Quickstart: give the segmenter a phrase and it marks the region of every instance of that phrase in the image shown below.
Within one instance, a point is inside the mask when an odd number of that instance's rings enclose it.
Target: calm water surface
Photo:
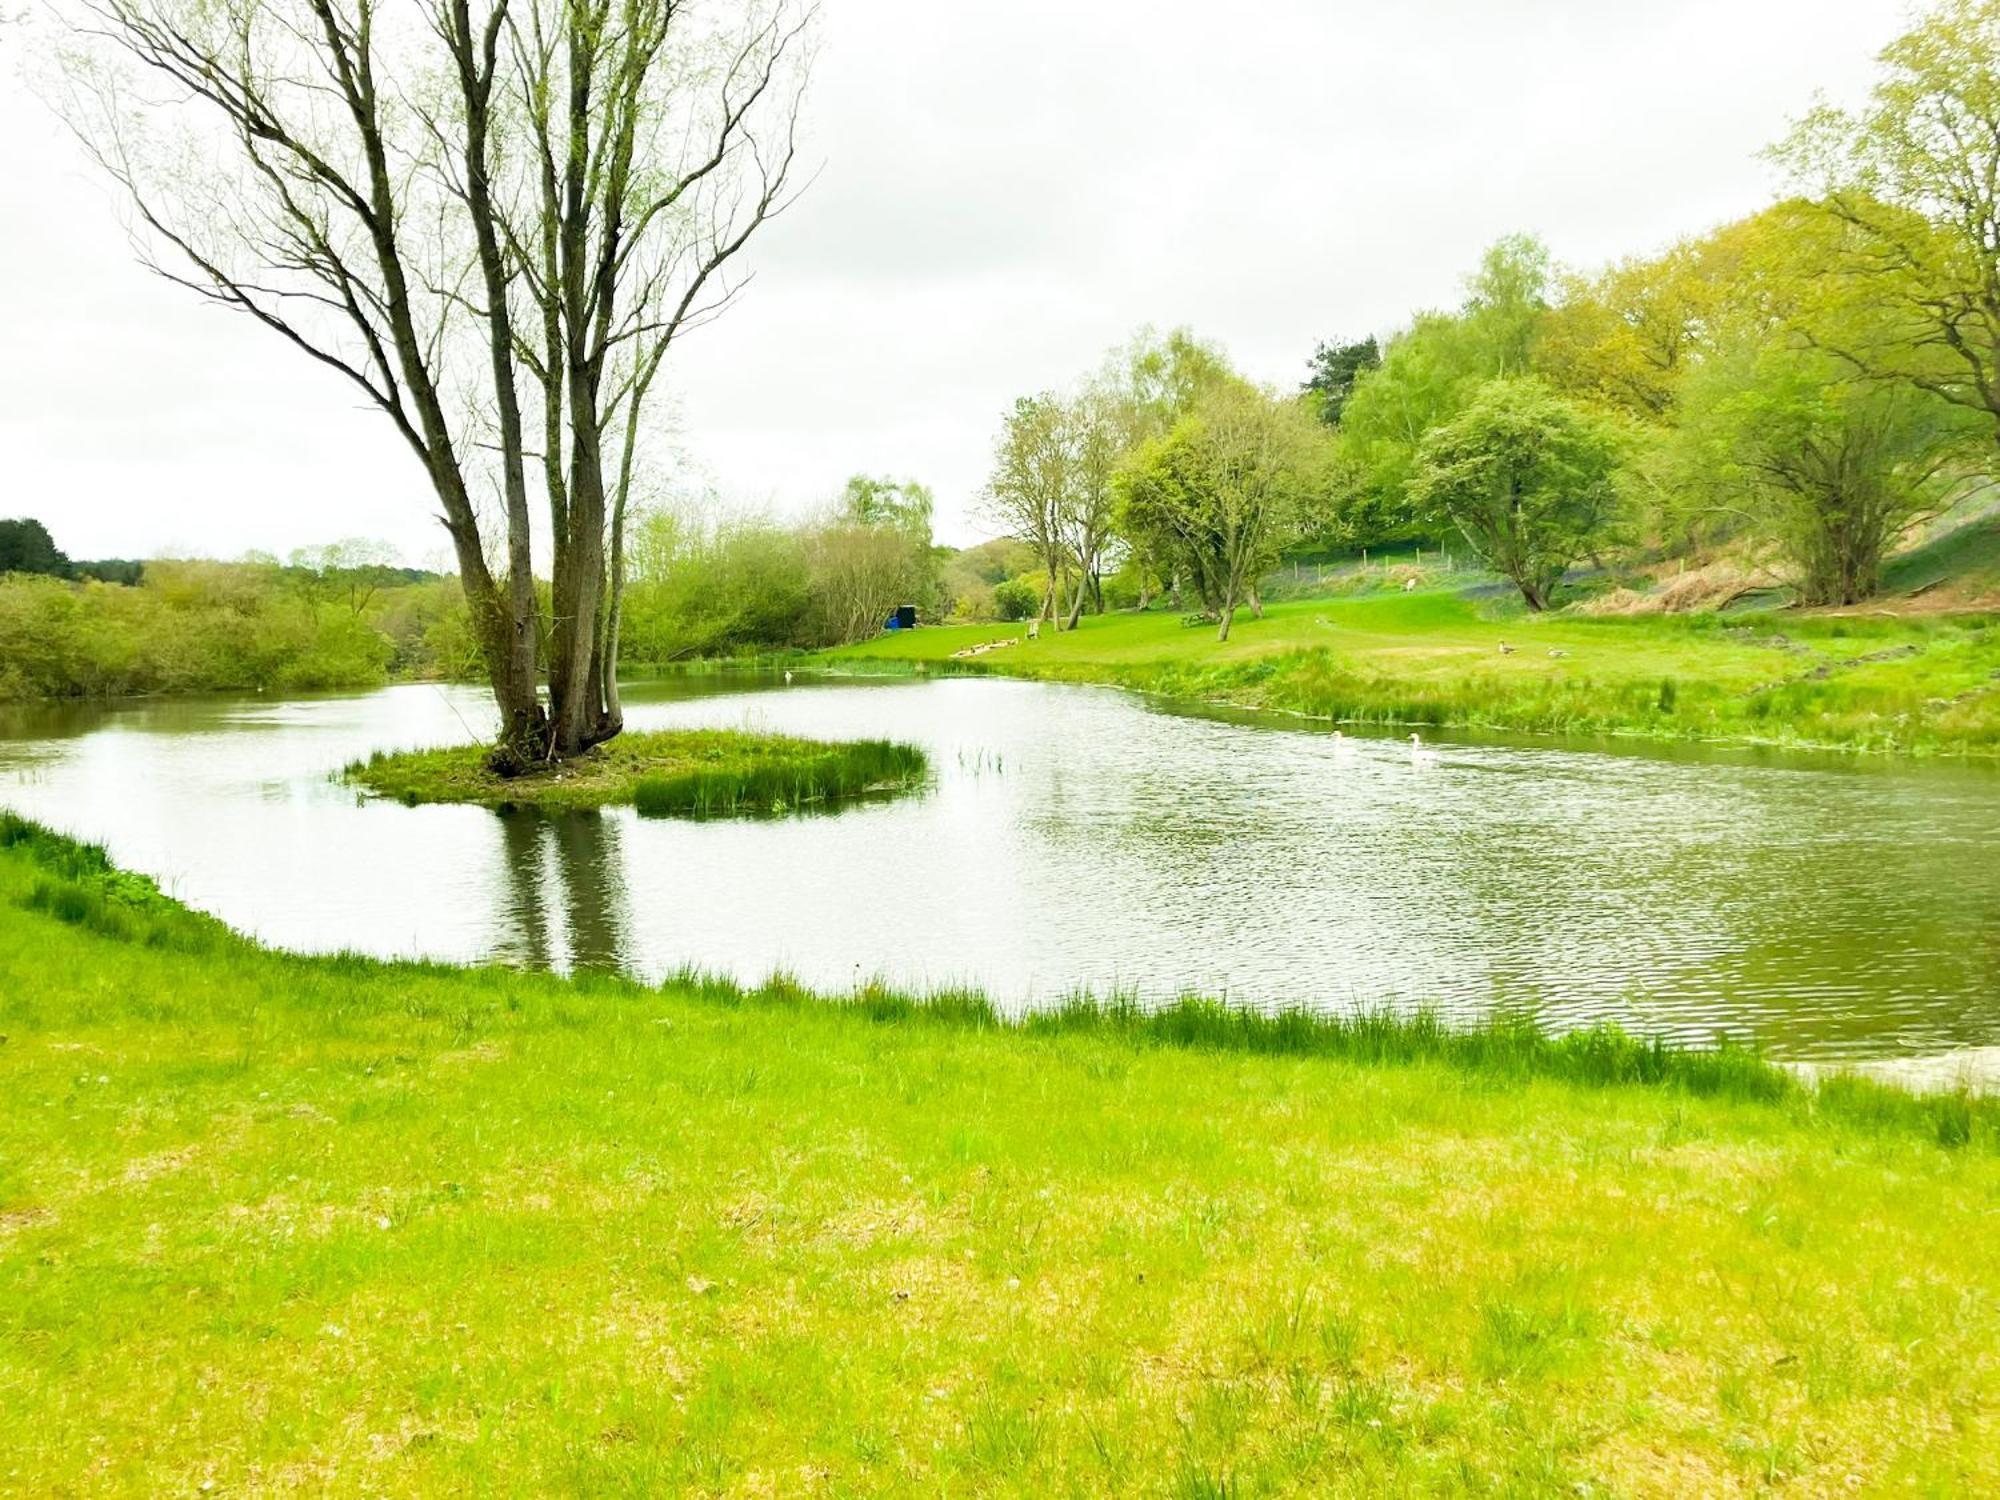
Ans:
[[[829,736],[885,735],[924,743],[939,773],[926,795],[815,816],[756,821],[644,820],[626,809],[557,818],[367,801],[329,774],[368,750],[465,741],[490,727],[480,693],[418,685],[317,700],[173,702],[20,710],[0,718],[0,803],[96,841],[192,903],[281,946],[662,974],[686,962],[755,980],[781,969],[824,989],[878,976],[908,987],[972,982],[1009,1005],[1049,1004],[1077,986],[1160,999],[1191,989],[1257,1005],[1434,1005],[1457,1015],[1530,1008],[1558,1026],[1603,1017],[1678,1038],[1755,1037],[1777,1055],[1805,1059],[1899,1057],[2000,1043],[2000,777],[1979,768],[1896,767],[1713,753],[1640,754],[1500,743],[1444,744],[1436,765],[1413,765],[1406,744],[1166,711],[1112,690],[977,680],[766,684],[724,679],[636,685],[630,725],[749,726]]]

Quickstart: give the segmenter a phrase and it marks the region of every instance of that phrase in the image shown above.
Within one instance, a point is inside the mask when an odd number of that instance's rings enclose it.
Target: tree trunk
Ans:
[[[1219,644],[1227,641],[1233,620],[1235,606],[1233,600],[1224,604],[1220,613],[1220,621],[1217,639]]]
[[[453,0],[444,36],[456,63],[466,115],[464,154],[466,193],[488,310],[486,321],[499,427],[508,556],[505,632],[496,629],[494,646],[502,653],[494,669],[496,698],[501,711],[500,762],[526,762],[545,752],[546,721],[538,701],[536,674],[538,610],[534,587],[522,417],[515,378],[513,329],[508,299],[508,275],[499,242],[488,164],[489,111],[496,64],[490,33],[484,51],[477,49],[468,0]]]
[[[589,302],[595,265],[590,250],[589,174],[595,165],[590,160],[593,52],[599,38],[583,27],[571,26],[565,39],[569,51],[568,142],[559,212],[560,288],[547,291],[563,299],[562,336],[570,443],[566,527],[558,530],[553,585],[553,625],[549,663],[551,754],[570,757],[590,748],[602,709],[601,674],[594,673],[600,641],[599,614],[604,574],[605,502],[600,404],[601,357],[591,348],[594,326],[609,314],[607,290],[593,316]]]

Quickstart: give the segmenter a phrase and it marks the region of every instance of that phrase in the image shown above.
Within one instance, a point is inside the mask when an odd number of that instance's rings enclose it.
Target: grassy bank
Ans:
[[[1085,618],[1080,629],[1025,642],[1020,625],[945,627],[889,635],[820,657],[827,664],[993,672],[1051,680],[1105,682],[1163,694],[1305,714],[1344,722],[1490,728],[1534,732],[1612,734],[1923,753],[2000,755],[2000,623],[1991,615],[1764,614],[1524,617],[1517,609],[1442,592],[1293,600],[1270,605],[1262,621],[1240,614],[1228,643],[1166,611]],[[971,656],[957,655],[996,641],[1015,642]]]
[[[485,747],[474,745],[424,751],[382,752],[345,768],[350,780],[378,794],[408,803],[468,802],[497,807],[530,806],[551,812],[630,803],[647,815],[703,815],[784,810],[916,785],[929,773],[926,758],[918,747],[877,740],[831,742],[741,731],[677,730],[623,735],[580,756],[507,779],[487,768]]]
[[[1749,1057],[1668,1052],[1606,1035],[1556,1042],[1515,1026],[1460,1036],[1420,1023],[1318,1027],[1189,1005],[1160,1020],[1083,1009],[1010,1031],[976,998],[864,994],[845,1005],[691,980],[662,987],[271,954],[182,909],[93,853],[8,820],[0,836],[0,1338],[0,1490],[25,1494],[247,1493],[1218,1494],[1987,1492],[2000,1482],[2000,1269],[1989,1231],[2000,1196],[1992,1107],[1847,1084],[1815,1093]]]

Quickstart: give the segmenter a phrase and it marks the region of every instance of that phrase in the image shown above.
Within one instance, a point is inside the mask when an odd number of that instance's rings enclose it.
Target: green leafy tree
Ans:
[[[1843,280],[1865,279],[1882,317],[1816,340],[1862,375],[1902,380],[1983,415],[1993,438],[2000,439],[2000,0],[1945,0],[1880,54],[1881,72],[1866,105],[1852,112],[1823,104],[1806,115],[1774,153],[1848,233],[1831,244],[1823,284],[1836,296]]]
[[[1467,296],[1458,312],[1419,314],[1408,330],[1391,341],[1378,368],[1360,373],[1341,411],[1342,450],[1353,471],[1342,497],[1338,530],[1348,542],[1364,545],[1425,535],[1429,521],[1410,495],[1418,448],[1430,430],[1453,417],[1488,379],[1527,373],[1548,306],[1551,263],[1547,250],[1530,236],[1511,236],[1491,246],[1466,284]]]
[[[1146,440],[1129,454],[1115,477],[1122,529],[1194,586],[1218,621],[1218,640],[1227,641],[1237,607],[1247,599],[1259,614],[1254,581],[1274,563],[1323,481],[1330,445],[1323,426],[1298,401],[1283,399],[1239,381],[1210,388],[1166,434]]]
[[[1163,334],[1144,328],[1108,358],[1098,377],[1098,386],[1111,393],[1123,414],[1119,464],[1144,442],[1165,437],[1208,393],[1242,382],[1221,350],[1184,327]],[[1131,596],[1140,603],[1163,590],[1180,599],[1182,587],[1195,585],[1185,574],[1185,561],[1178,553],[1157,551],[1158,534],[1121,525],[1114,486],[1113,524],[1120,546],[1119,568],[1135,586]]]
[[[988,518],[1032,550],[1042,569],[1044,584],[1038,618],[1054,620],[1058,608],[1060,579],[1065,557],[1064,514],[1067,494],[1074,481],[1075,456],[1066,404],[1056,393],[1048,392],[1017,399],[1004,419],[984,497]]]
[[[1489,565],[1515,583],[1531,610],[1545,610],[1563,573],[1602,539],[1615,507],[1616,437],[1608,425],[1564,401],[1536,378],[1494,379],[1479,390],[1461,413],[1429,434],[1420,445],[1411,488],[1414,502],[1440,523],[1454,526]]]
[[[1131,410],[1132,442],[1165,434],[1210,390],[1241,381],[1219,348],[1198,338],[1190,329],[1177,328],[1162,336],[1144,329],[1111,355],[1099,377],[1100,383],[1117,388]]]
[[[931,544],[934,513],[934,495],[928,487],[912,479],[896,480],[855,474],[846,481],[838,507],[846,519],[862,526],[888,526],[920,538],[926,547]]]
[[[1747,318],[1768,324],[1795,300],[1787,293],[1784,307],[1773,306],[1773,270],[1787,260],[1801,220],[1798,204],[1780,204],[1697,238],[1680,241],[1658,257],[1624,260],[1593,277],[1571,275],[1563,279],[1560,299],[1543,321],[1535,346],[1534,369],[1563,394],[1618,410],[1642,421],[1669,420],[1681,379]]]
[[[1838,356],[1793,337],[1753,345],[1709,362],[1689,380],[1677,440],[1681,473],[1717,507],[1737,517],[1748,534],[1772,547],[1789,569],[1804,604],[1849,606],[1877,593],[1883,559],[1911,526],[1944,512],[1963,491],[1964,461],[1985,428],[1981,416],[1911,383],[1867,378]]]
[[[0,574],[11,573],[37,574],[60,578],[70,576],[70,561],[56,545],[43,523],[33,518],[0,520]]]
[[[1381,365],[1381,351],[1373,335],[1357,342],[1339,343],[1320,342],[1309,361],[1309,376],[1301,388],[1322,420],[1329,426],[1339,427],[1344,407],[1360,375]]]

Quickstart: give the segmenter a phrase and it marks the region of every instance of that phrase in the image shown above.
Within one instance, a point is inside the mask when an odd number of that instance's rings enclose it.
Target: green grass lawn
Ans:
[[[666,815],[773,811],[915,785],[927,776],[926,756],[917,747],[876,740],[835,742],[742,731],[700,729],[623,734],[579,756],[504,779],[488,769],[488,747],[475,745],[419,751],[380,752],[345,769],[346,778],[378,794],[408,803],[466,802],[498,807],[530,806],[553,812],[635,803],[642,813]]]
[[[83,850],[8,821],[0,846],[0,1491],[25,1495],[310,1494],[1128,1495],[1985,1494],[2000,1488],[2000,1141],[1992,1106],[1845,1085],[1815,1094],[1744,1058],[1687,1058],[1614,1042],[1452,1041],[1422,1027],[1329,1031],[1236,1025],[1209,1007],[1157,1025],[1101,1017],[1020,1032],[963,999],[927,1009],[881,995],[843,1006],[713,984],[638,985],[273,954],[241,940]]]
[[[1539,732],[1606,733],[1883,750],[1987,755],[2000,753],[2000,627],[1990,615],[1897,616],[1867,612],[1528,617],[1508,603],[1482,604],[1453,592],[1433,591],[1294,600],[1268,605],[1263,621],[1240,613],[1227,644],[1168,610],[1086,617],[1079,630],[1025,641],[1021,624],[940,627],[893,633],[818,658],[840,668],[913,664],[1059,680],[1092,681],[1353,722],[1478,727]],[[980,643],[1014,643],[973,657],[954,656]]]

